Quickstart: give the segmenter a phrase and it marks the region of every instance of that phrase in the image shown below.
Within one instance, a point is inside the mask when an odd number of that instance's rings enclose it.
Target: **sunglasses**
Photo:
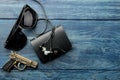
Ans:
[[[11,31],[5,43],[5,48],[8,49],[16,51],[20,50],[25,46],[27,42],[27,38],[23,32],[22,33],[22,29],[34,29],[36,26],[38,19],[38,15],[37,14],[30,6],[26,5],[25,5],[22,10],[19,17],[18,18]]]

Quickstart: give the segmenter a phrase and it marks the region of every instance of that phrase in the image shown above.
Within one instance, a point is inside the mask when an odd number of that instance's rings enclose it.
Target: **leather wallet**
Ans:
[[[72,47],[72,46],[65,32],[64,31],[63,27],[61,26],[57,26],[59,27],[56,27],[53,29],[39,36],[38,37],[31,40],[31,43],[34,49],[38,56],[41,61],[41,62],[45,63],[49,61],[53,60],[58,57],[64,54],[73,48]]]

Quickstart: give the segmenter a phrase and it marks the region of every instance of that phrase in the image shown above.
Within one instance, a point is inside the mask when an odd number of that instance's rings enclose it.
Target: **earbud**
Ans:
[[[53,53],[52,51],[46,49],[46,47],[42,46],[40,46],[40,48],[44,53],[44,55],[47,55]]]

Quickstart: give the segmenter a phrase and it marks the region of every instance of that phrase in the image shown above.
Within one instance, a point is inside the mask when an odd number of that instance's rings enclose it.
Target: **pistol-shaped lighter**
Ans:
[[[12,52],[10,55],[10,60],[3,66],[3,70],[9,72],[14,68],[16,68],[21,71],[24,70],[25,70],[26,66],[27,67],[37,68],[38,64],[36,61],[33,61],[20,55],[15,53],[16,52]],[[23,66],[22,67],[22,65],[23,65]]]

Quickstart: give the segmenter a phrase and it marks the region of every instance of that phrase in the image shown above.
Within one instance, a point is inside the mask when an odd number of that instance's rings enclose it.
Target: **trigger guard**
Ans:
[[[17,66],[15,65],[14,64],[15,68],[16,68],[21,71],[23,71],[26,67],[26,66],[25,64],[23,68],[20,67],[21,63],[18,63]]]
[[[23,70],[27,67],[26,66],[25,64],[23,68],[20,67],[21,63],[18,63],[17,65],[20,71],[21,69],[21,71]]]

